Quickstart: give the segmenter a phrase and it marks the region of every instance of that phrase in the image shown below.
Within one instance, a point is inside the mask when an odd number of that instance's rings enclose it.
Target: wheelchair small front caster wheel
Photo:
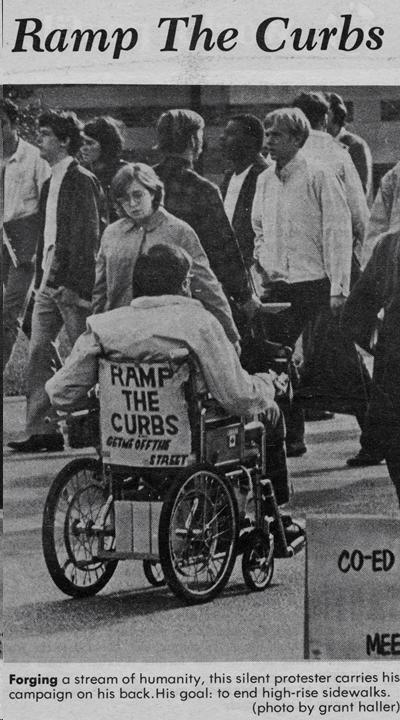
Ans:
[[[151,585],[155,587],[160,587],[166,585],[166,581],[162,570],[161,563],[153,560],[149,560],[145,559],[143,562],[143,570],[146,578]]]
[[[274,558],[273,558],[274,544],[273,535],[268,536],[260,532],[255,532],[252,537],[248,539],[242,558],[242,570],[244,581],[249,588],[254,591],[263,591],[270,583],[272,579],[274,570]]]

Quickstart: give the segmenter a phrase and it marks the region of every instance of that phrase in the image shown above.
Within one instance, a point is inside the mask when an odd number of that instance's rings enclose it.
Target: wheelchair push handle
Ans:
[[[171,350],[168,354],[168,359],[175,362],[176,361],[181,362],[188,359],[190,354],[188,349],[186,348],[177,348],[173,350]]]

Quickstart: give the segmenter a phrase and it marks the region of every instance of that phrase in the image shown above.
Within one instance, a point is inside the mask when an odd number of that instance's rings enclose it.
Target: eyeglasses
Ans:
[[[133,202],[137,202],[141,200],[144,196],[145,193],[139,191],[135,193],[132,193],[132,195],[124,195],[117,198],[117,202],[118,202],[122,205],[129,205]]]

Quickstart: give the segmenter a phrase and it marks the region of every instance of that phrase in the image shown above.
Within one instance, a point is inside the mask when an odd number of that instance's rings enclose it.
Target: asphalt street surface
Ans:
[[[7,661],[152,661],[237,661],[298,660],[303,658],[304,638],[304,603],[305,551],[291,559],[276,561],[274,578],[270,587],[259,593],[250,593],[243,581],[239,560],[227,586],[220,596],[206,605],[186,606],[166,588],[152,588],[147,583],[140,562],[124,561],[120,563],[112,579],[99,595],[85,600],[72,600],[63,595],[52,582],[44,563],[41,546],[41,520],[44,501],[50,484],[57,473],[71,458],[65,453],[14,457],[5,451],[4,464],[5,498],[4,524],[5,534],[4,583],[4,650]],[[309,513],[374,514],[397,517],[395,495],[384,465],[353,470],[346,467],[345,459],[358,451],[357,426],[353,418],[337,415],[334,420],[308,424],[307,455],[289,461],[295,494],[289,509],[294,517],[305,518]]]

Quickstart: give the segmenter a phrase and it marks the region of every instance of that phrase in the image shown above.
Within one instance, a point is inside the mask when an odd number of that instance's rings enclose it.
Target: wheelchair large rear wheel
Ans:
[[[201,603],[209,601],[219,593],[228,581],[236,559],[238,532],[238,513],[236,499],[230,483],[210,469],[201,466],[190,469],[173,484],[164,502],[160,518],[159,535],[159,554],[166,581],[175,594],[189,603]]]
[[[48,570],[54,582],[61,591],[73,597],[85,597],[95,594],[105,586],[116,569],[117,561],[100,559],[101,550],[112,550],[115,543],[114,515],[112,506],[105,512],[108,493],[108,487],[103,478],[101,462],[93,458],[76,458],[64,467],[54,480],[45,503],[42,531],[43,553]]]

